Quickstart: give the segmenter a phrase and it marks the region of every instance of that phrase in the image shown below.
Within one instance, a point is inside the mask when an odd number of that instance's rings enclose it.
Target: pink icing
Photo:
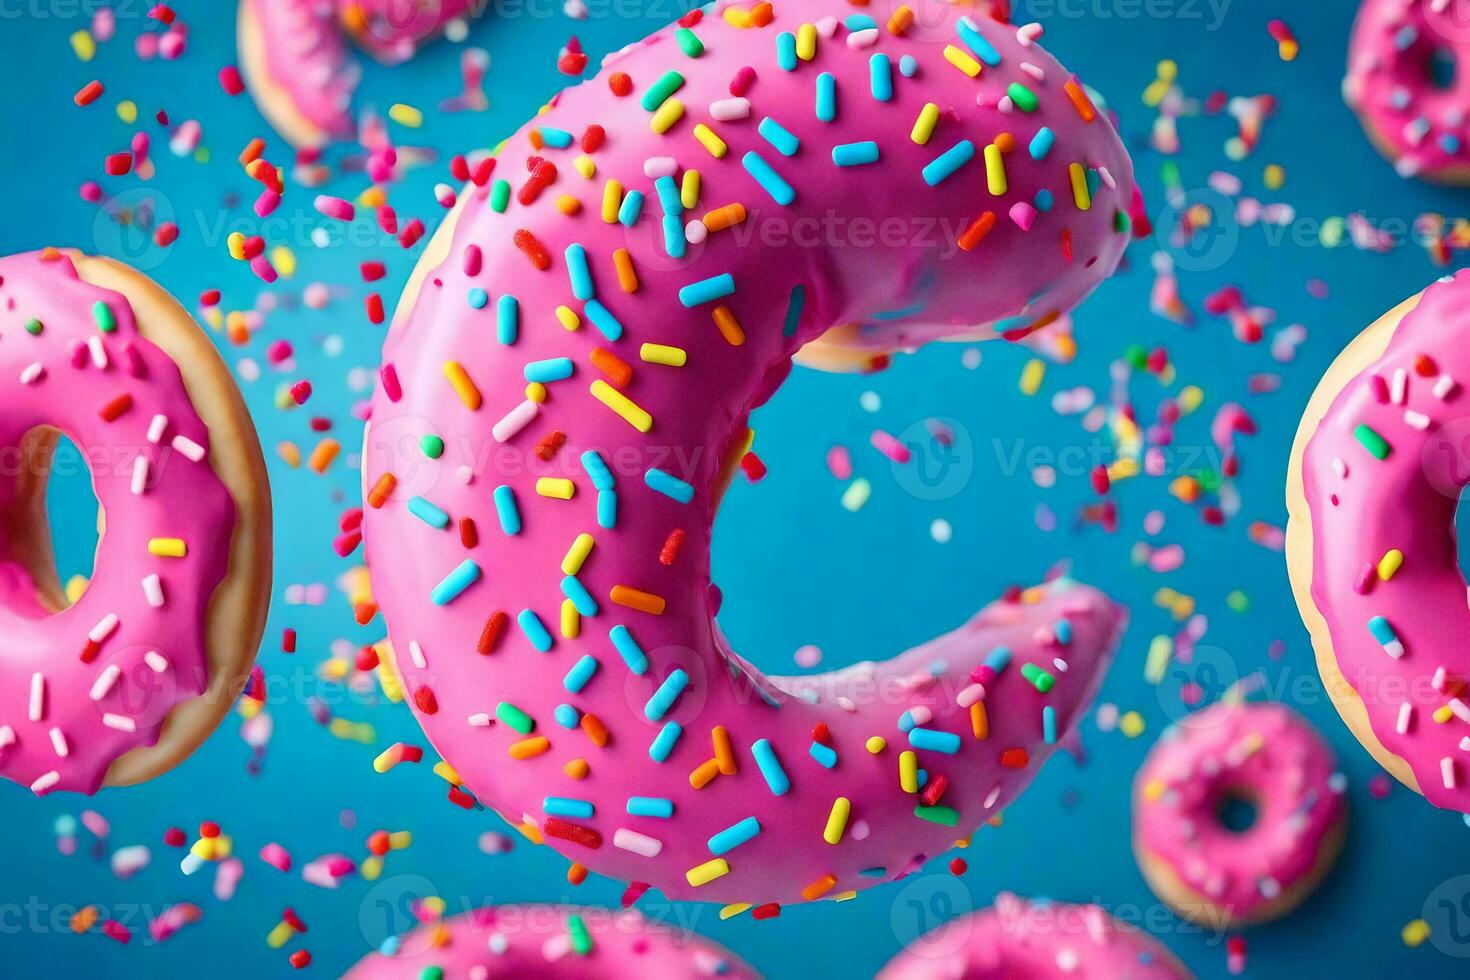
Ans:
[[[345,975],[345,980],[421,980],[432,967],[441,968],[443,980],[496,980],[533,977],[549,980],[641,980],[647,978],[694,980],[717,977],[726,980],[754,980],[757,974],[727,950],[698,936],[648,920],[636,911],[546,905],[485,907],[441,922],[432,922],[386,944],[384,950],[364,958]],[[585,953],[576,948],[584,936],[591,942]]]
[[[1143,849],[1167,864],[1187,886],[1237,919],[1246,919],[1311,875],[1324,851],[1324,841],[1345,819],[1344,782],[1330,748],[1302,717],[1282,705],[1265,703],[1220,703],[1193,715],[1166,731],[1151,751],[1135,781],[1134,832]],[[1234,797],[1255,806],[1255,819],[1243,832],[1230,829],[1220,819],[1221,806]]]
[[[994,815],[1018,795],[1093,697],[1125,618],[1100,592],[1062,580],[989,607],[961,628],[889,661],[807,679],[768,678],[730,650],[714,622],[720,595],[710,581],[710,529],[723,479],[744,443],[748,414],[778,388],[797,349],[835,323],[867,323],[859,343],[890,348],[987,326],[1020,332],[1078,301],[1115,267],[1124,246],[1132,167],[1111,125],[1099,115],[1086,122],[1062,90],[1070,76],[1047,54],[993,21],[971,26],[1001,58],[976,81],[944,60],[964,11],[938,6],[904,38],[877,30],[869,49],[834,20],[853,9],[835,0],[782,0],[771,28],[743,31],[713,13],[695,27],[705,51],[687,58],[668,28],[628,51],[612,67],[631,76],[635,93],[619,100],[601,78],[568,91],[500,154],[494,177],[509,182],[505,214],[495,211],[496,183],[466,190],[445,258],[391,328],[365,449],[367,561],[415,710],[430,739],[484,803],[511,819],[536,824],[552,846],[604,875],[655,885],[671,897],[780,903],[835,896],[900,877]],[[1015,135],[1005,194],[990,194],[980,155],[931,188],[920,170],[963,138],[983,146],[1004,129]],[[664,223],[660,191],[645,173],[677,172],[680,164],[701,174],[699,207]],[[662,137],[639,99],[671,68],[685,75],[676,96],[686,114]],[[595,123],[607,129],[590,181],[573,166],[579,149],[531,151],[530,130],[548,146]],[[821,22],[830,33],[793,73],[776,67],[777,34]],[[740,163],[747,151],[757,154],[795,188],[794,206],[779,207]],[[999,219],[974,251],[941,249],[940,221],[962,230],[986,209]],[[632,227],[600,218],[607,180],[646,197]],[[574,242],[585,248],[600,310],[573,296],[566,256]],[[878,142],[881,161],[849,170],[833,165],[832,146],[865,140]],[[679,289],[728,272],[733,294],[685,308]],[[703,236],[699,215],[738,201],[748,210],[746,224]],[[895,94],[885,103],[870,95],[870,56],[891,57]],[[1074,202],[1068,163],[1101,167],[1087,211]],[[1055,200],[1024,232],[1005,212],[1045,189]],[[591,395],[617,398],[612,384],[649,416],[646,435]],[[768,112],[802,144],[789,158],[755,131]],[[836,122],[813,118],[819,74],[835,80]],[[1037,93],[1035,113],[996,107],[1011,82]],[[908,134],[929,101],[943,109],[933,136],[921,146]],[[681,348],[686,367],[642,361],[648,342]],[[613,270],[614,250],[628,250],[640,284],[627,293]],[[897,239],[823,237],[821,219],[839,236],[897,221]],[[692,135],[696,122],[710,126],[731,148],[717,160]],[[751,101],[749,119],[712,118],[728,114],[732,79]],[[503,532],[495,494],[514,498],[519,531]],[[745,334],[736,346],[716,327],[715,308],[726,309]],[[1025,149],[1043,126],[1056,135],[1051,151],[1035,161]],[[539,478],[570,481],[571,500],[537,495]],[[630,366],[605,376],[589,359],[598,348]],[[632,797],[667,800],[672,816],[650,817]],[[545,401],[527,398],[527,375],[550,378]],[[692,234],[685,259],[668,255],[664,227],[679,241]],[[1013,655],[997,676],[983,664],[1002,646]],[[534,448],[559,433],[566,443],[544,462]],[[544,248],[550,268],[540,272],[512,238],[532,250]],[[768,779],[757,760],[768,744],[781,775]],[[443,439],[443,455],[429,459],[419,448],[428,434]],[[596,541],[582,562],[568,551],[581,533]],[[562,194],[580,199],[582,212],[568,217],[555,204]],[[578,314],[579,330],[558,324],[559,304]],[[715,747],[726,736],[734,749],[720,772]],[[924,775],[902,780],[903,758],[915,758]],[[899,73],[902,55],[918,60],[915,78]],[[574,598],[589,614],[561,618]]]
[[[361,76],[361,69],[350,61],[346,45],[337,22],[332,0],[240,0],[248,6],[259,24],[264,48],[263,57],[272,80],[285,90],[295,108],[330,139],[349,138],[355,130],[350,103]]]
[[[1312,596],[1327,625],[1339,670],[1362,699],[1374,734],[1389,752],[1407,761],[1423,794],[1437,806],[1470,814],[1470,711],[1463,685],[1470,670],[1464,643],[1470,624],[1465,581],[1458,562],[1454,518],[1461,491],[1470,478],[1470,428],[1464,417],[1461,378],[1470,377],[1470,324],[1465,315],[1470,274],[1461,272],[1426,289],[1417,306],[1400,321],[1382,357],[1339,392],[1302,454],[1302,478],[1313,529]],[[1379,460],[1358,437],[1376,432],[1388,449]],[[1371,631],[1381,619],[1398,641],[1385,644]],[[1402,556],[1402,566],[1391,572],[1382,560],[1393,551]]]
[[[0,414],[0,444],[11,464],[0,479],[0,526],[22,519],[16,447],[35,428],[52,425],[73,440],[89,462],[95,494],[108,523],[100,542],[91,583],[76,604],[52,615],[40,604],[32,577],[4,534],[0,541],[0,774],[40,793],[56,789],[95,793],[113,761],[131,749],[154,744],[172,706],[203,693],[208,683],[204,628],[209,600],[226,574],[235,519],[233,498],[206,460],[210,434],[194,410],[177,367],[163,351],[139,335],[130,305],[123,295],[83,282],[65,254],[29,253],[0,259],[0,372],[10,393]],[[154,557],[149,541],[181,538],[188,550],[183,558]],[[125,395],[132,403],[110,423],[101,414]],[[148,599],[150,577],[157,576],[162,605]],[[104,333],[98,311],[115,321],[115,329]],[[34,319],[44,327],[38,337],[26,329]]]
[[[1100,906],[1032,901],[1004,892],[997,895],[995,907],[949,922],[914,941],[878,974],[878,980],[1081,980],[1190,980],[1191,976],[1156,938],[1114,918]]]
[[[490,0],[336,0],[341,22],[346,25],[360,45],[367,49],[378,59],[390,63],[402,62],[412,57],[418,47],[440,34],[451,21],[479,14]]]
[[[1343,95],[1350,106],[1363,117],[1371,132],[1392,156],[1397,169],[1404,177],[1470,167],[1469,129],[1466,114],[1470,107],[1470,68],[1461,61],[1470,51],[1470,26],[1456,11],[1458,3],[1439,0],[1366,0],[1360,5],[1351,40]],[[1430,72],[1433,59],[1441,51],[1454,72],[1447,85],[1436,84]]]

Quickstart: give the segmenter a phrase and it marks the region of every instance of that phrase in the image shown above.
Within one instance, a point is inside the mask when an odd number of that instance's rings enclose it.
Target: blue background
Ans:
[[[1086,765],[1059,755],[998,827],[980,831],[961,880],[936,861],[922,877],[868,892],[852,903],[788,908],[777,921],[719,920],[713,906],[645,907],[721,940],[773,977],[867,975],[936,918],[988,904],[997,890],[1099,902],[1154,929],[1202,977],[1226,976],[1224,942],[1174,921],[1146,889],[1129,850],[1129,786],[1147,748],[1179,710],[1183,666],[1156,688],[1142,678],[1148,639],[1179,628],[1152,597],[1164,585],[1195,598],[1209,625],[1199,679],[1214,696],[1230,678],[1258,670],[1330,738],[1351,781],[1352,827],[1346,853],[1320,891],[1286,921],[1248,931],[1249,976],[1463,975],[1470,941],[1437,903],[1470,893],[1470,830],[1398,786],[1381,802],[1366,791],[1377,770],[1321,696],[1280,555],[1249,540],[1250,521],[1282,525],[1285,464],[1300,410],[1329,359],[1365,324],[1440,273],[1413,243],[1382,254],[1274,237],[1244,227],[1217,267],[1181,274],[1186,298],[1201,318],[1189,329],[1149,313],[1151,238],[1130,249],[1130,267],[1102,287],[1075,317],[1081,355],[1049,370],[1040,397],[1022,397],[1016,382],[1030,351],[992,343],[972,370],[954,345],[929,348],[873,378],[797,373],[756,421],[769,479],[731,492],[716,535],[716,578],[729,597],[721,621],[739,649],[765,668],[790,672],[799,645],[820,644],[828,667],[892,654],[957,624],[1009,583],[1036,581],[1060,559],[1132,607],[1132,625],[1099,701],[1142,713],[1148,730],[1134,740],[1085,720]],[[403,897],[437,892],[455,910],[488,901],[557,900],[615,904],[622,886],[602,879],[568,887],[561,857],[518,841],[511,854],[482,854],[476,837],[501,822],[449,806],[428,764],[375,775],[370,760],[389,742],[420,740],[408,709],[316,679],[335,642],[349,650],[380,635],[357,626],[337,589],[320,608],[285,605],[286,585],[333,582],[348,566],[330,548],[339,511],[357,502],[356,474],[345,458],[324,477],[284,466],[272,448],[285,439],[310,447],[309,415],[328,417],[349,449],[358,437],[349,372],[375,365],[382,330],[365,322],[355,264],[368,257],[387,261],[390,306],[414,259],[391,244],[320,250],[297,238],[298,274],[275,287],[283,306],[233,363],[280,337],[295,343],[299,369],[244,386],[269,456],[277,510],[276,601],[260,662],[285,692],[269,705],[276,729],[260,775],[251,775],[236,715],[185,765],[144,787],[36,801],[22,787],[0,785],[0,974],[13,975],[263,976],[288,973],[285,955],[263,941],[286,905],[307,919],[316,972],[340,972],[403,920]],[[225,309],[250,308],[264,288],[209,235],[221,217],[248,231],[251,188],[233,159],[250,136],[267,131],[248,98],[226,99],[213,76],[234,59],[234,4],[179,1],[193,32],[183,60],[141,64],[130,50],[144,4],[134,0],[93,64],[81,65],[68,48],[76,4],[1,3],[0,175],[8,192],[0,228],[0,253],[58,244],[125,254],[189,304],[205,287],[223,288]],[[1289,20],[1304,49],[1294,64],[1280,61],[1265,26],[1283,4],[1234,0],[1219,23],[1202,0],[1134,4],[1129,0],[1035,1],[1015,18],[1044,20],[1049,48],[1112,101],[1156,220],[1163,215],[1161,156],[1145,147],[1153,112],[1139,102],[1159,58],[1177,58],[1191,95],[1275,93],[1281,104],[1256,153],[1236,164],[1222,154],[1234,126],[1227,115],[1181,120],[1183,186],[1198,190],[1216,168],[1240,175],[1247,195],[1289,202],[1304,219],[1363,211],[1376,221],[1461,213],[1470,193],[1401,181],[1368,145],[1339,93],[1353,3],[1292,4]],[[1129,344],[1167,345],[1182,383],[1202,386],[1206,406],[1178,428],[1182,447],[1209,447],[1208,420],[1225,400],[1244,402],[1262,430],[1242,443],[1241,512],[1223,528],[1208,527],[1157,478],[1117,486],[1123,528],[1112,536],[1075,519],[1091,496],[1084,467],[1045,490],[1005,462],[1016,443],[1045,455],[1109,446],[1049,407],[1052,393],[1081,385],[1108,396],[1109,366]],[[555,50],[574,32],[596,59],[674,17],[673,0],[641,0],[638,15],[571,22],[557,11],[479,21],[470,40],[491,52],[488,113],[435,114],[399,140],[448,150],[494,145],[566,80],[554,72]],[[156,179],[106,179],[131,205],[148,196],[182,225],[182,240],[165,256],[131,247],[75,191],[132,132],[112,112],[119,98],[135,99],[155,143]],[[971,474],[957,494],[933,501],[867,445],[873,428],[899,433],[931,416],[952,417],[969,437]],[[332,893],[267,867],[254,856],[268,840],[283,843],[301,864],[327,851],[363,857],[365,836],[376,828],[413,830],[414,845],[391,855],[379,883],[352,878]],[[1225,322],[1202,314],[1202,297],[1227,282],[1279,313],[1275,328],[1300,321],[1311,333],[1291,365],[1233,339]],[[441,42],[400,69],[368,68],[363,102],[431,107],[459,88],[455,45]],[[162,831],[218,819],[247,865],[237,896],[224,904],[210,896],[210,870],[184,878]],[[57,854],[52,822],[91,805],[112,821],[112,846],[148,843],[154,863],[128,882],[116,881],[84,832],[79,855]],[[62,571],[85,570],[92,542],[86,482],[69,479],[52,492]],[[1145,513],[1157,507],[1169,518],[1160,540],[1185,545],[1184,567],[1159,575],[1132,561]],[[837,443],[849,447],[874,496],[859,513],[844,511],[823,457]],[[209,163],[173,157],[151,113],[204,120]],[[65,930],[66,911],[93,902],[135,929],[131,946]],[[415,170],[391,192],[401,214],[437,219],[431,189],[443,165]],[[147,942],[145,916],[184,899],[202,905],[204,918],[161,945]],[[335,739],[307,710],[306,696],[330,697],[336,715],[376,726],[373,746]],[[278,411],[275,386],[298,376],[312,379],[317,393],[306,411]],[[1440,910],[1434,942],[1406,949],[1398,932],[1427,907]],[[332,282],[343,295],[322,312],[292,302],[310,281]],[[1143,375],[1130,384],[1141,418],[1150,419],[1165,387]],[[87,111],[72,106],[72,93],[95,76],[108,92]],[[314,224],[310,191],[294,187],[283,210]],[[1280,391],[1251,396],[1248,376],[1279,371]],[[1272,161],[1286,167],[1286,186],[1267,192],[1261,172]],[[1058,529],[1043,532],[1031,518],[1040,502],[1059,515]],[[953,541],[939,545],[928,534],[935,517],[953,524]],[[278,652],[282,627],[301,633],[295,657]],[[1250,595],[1249,612],[1232,612],[1224,597],[1237,588]],[[1330,284],[1330,300],[1311,299],[1304,284],[1316,276]],[[271,137],[269,158],[286,163],[289,150]],[[363,183],[349,176],[333,186],[350,197]],[[865,391],[881,396],[875,412],[859,404]]]

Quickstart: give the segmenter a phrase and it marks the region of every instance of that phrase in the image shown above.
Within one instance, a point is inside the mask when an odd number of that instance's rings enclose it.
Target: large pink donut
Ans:
[[[1469,273],[1461,272],[1434,284],[1390,311],[1356,337],[1326,372],[1306,409],[1294,443],[1288,479],[1288,565],[1298,607],[1311,633],[1328,695],[1356,736],[1388,771],[1439,807],[1470,814],[1470,656],[1464,639],[1470,626],[1466,587],[1457,552],[1454,515],[1470,475],[1470,428],[1463,380],[1470,377]]]
[[[1221,703],[1189,716],[1166,731],[1151,751],[1134,783],[1134,848],[1152,890],[1183,916],[1197,922],[1232,927],[1277,918],[1295,909],[1329,871],[1343,845],[1346,823],[1345,782],[1330,748],[1303,718],[1284,705],[1267,703]],[[1254,806],[1255,819],[1247,828],[1236,830],[1223,823],[1222,810],[1234,799]]]
[[[809,678],[768,678],[728,648],[714,620],[721,596],[710,580],[710,530],[721,491],[748,446],[747,415],[779,387],[797,350],[835,324],[853,324],[837,342],[882,352],[965,331],[1024,333],[1080,300],[1116,266],[1127,237],[1132,168],[1113,128],[1033,36],[941,5],[896,35],[838,0],[784,0],[763,30],[739,7],[657,33],[610,66],[632,78],[633,94],[619,99],[602,79],[573,89],[507,144],[487,185],[469,188],[420,263],[389,334],[365,447],[366,554],[406,686],[428,737],[482,801],[596,872],[660,888],[668,897],[770,904],[837,897],[902,876],[996,814],[1019,794],[1094,696],[1125,615],[1098,591],[1061,580],[991,605],[963,627],[891,660]],[[896,221],[898,233],[851,243],[775,236],[827,216],[871,230]],[[952,256],[931,238],[944,221],[964,235]],[[988,149],[1003,131],[1013,135],[1012,153]]]
[[[756,980],[756,972],[728,951],[707,939],[648,920],[637,911],[546,905],[513,905],[482,908],[441,921],[432,921],[386,943],[383,949],[362,959],[344,975],[344,980],[510,980],[533,977],[543,980],[641,980],[646,977],[673,980]]]
[[[914,941],[878,974],[878,980],[1157,980],[1191,980],[1192,974],[1154,937],[1113,917],[1101,906],[1032,901],[1004,892],[998,894],[993,908],[948,922]]]
[[[1403,176],[1420,176],[1436,181],[1460,184],[1470,180],[1470,63],[1470,23],[1461,0],[1363,0],[1353,29],[1343,90],[1347,103],[1359,116],[1371,140]]]

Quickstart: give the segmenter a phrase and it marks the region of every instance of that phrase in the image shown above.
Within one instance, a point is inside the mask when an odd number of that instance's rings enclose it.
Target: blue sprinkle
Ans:
[[[687,241],[683,223],[680,217],[666,213],[661,222],[666,253],[672,258],[681,259],[685,256]]]
[[[875,141],[865,141],[853,143],[842,144],[832,147],[832,159],[835,165],[847,167],[868,164],[875,162],[879,159],[879,147]]]
[[[689,675],[682,669],[676,669],[666,678],[645,704],[644,712],[648,721],[659,721],[672,709],[689,683]]]
[[[588,450],[581,455],[580,460],[584,469],[588,474],[595,489],[602,490],[614,490],[615,483],[612,473],[599,453],[595,450]]]
[[[784,156],[791,157],[799,150],[800,144],[799,138],[787,130],[772,118],[768,116],[761,120],[758,126],[758,133],[780,153]]]
[[[980,32],[976,23],[968,16],[963,16],[958,23],[957,30],[962,40],[984,64],[993,67],[1001,64],[1001,56],[995,48]]]
[[[887,867],[879,866],[862,869],[859,873],[860,876],[871,878],[882,878],[887,876]]]
[[[479,579],[482,573],[480,566],[472,560],[466,559],[445,577],[431,592],[431,600],[435,605],[444,606],[455,599]]]
[[[535,612],[529,609],[524,609],[519,614],[516,621],[533,646],[540,652],[545,653],[551,650],[553,643],[552,637]]]
[[[531,362],[525,365],[523,373],[525,380],[529,382],[548,383],[564,380],[572,376],[574,369],[574,363],[571,358],[561,357]]]
[[[1052,193],[1049,189],[1043,188],[1038,190],[1033,199],[1033,206],[1043,213],[1049,212],[1054,205],[1054,197]]]
[[[579,243],[572,243],[565,249],[565,256],[571,288],[575,298],[584,301],[592,299],[596,295],[585,248]]]
[[[975,145],[969,140],[961,140],[925,166],[922,171],[923,178],[928,185],[936,186],[952,175],[962,166],[975,156]]]
[[[899,64],[899,70],[901,75],[906,78],[912,78],[917,74],[919,66],[917,60],[911,55],[905,55],[901,56]]]
[[[870,83],[871,93],[874,99],[881,102],[886,102],[891,100],[893,96],[893,85],[891,61],[887,54],[878,53],[871,56],[870,61]]]
[[[711,853],[718,856],[727,853],[736,847],[752,839],[761,833],[762,828],[758,820],[752,816],[743,819],[714,835],[708,839],[708,846]]]
[[[1042,160],[1048,155],[1055,143],[1055,134],[1047,127],[1042,127],[1035,135],[1029,145],[1029,154],[1035,160]]]
[[[1054,628],[1054,632],[1057,642],[1064,647],[1070,644],[1073,636],[1072,624],[1067,619],[1062,619],[1055,624]]]
[[[777,53],[778,65],[784,70],[789,72],[795,70],[797,66],[796,40],[794,35],[790,32],[782,32],[777,37]]]
[[[665,175],[658,178],[655,182],[655,189],[659,198],[660,206],[665,214],[677,216],[682,216],[684,211],[680,189],[677,183],[672,176]]]
[[[835,119],[837,111],[836,96],[836,84],[834,76],[827,71],[818,76],[816,90],[816,116],[820,122],[831,122]]]
[[[679,300],[684,307],[690,308],[720,299],[730,295],[735,291],[735,283],[731,273],[723,273],[682,287],[679,291]]]
[[[649,665],[645,653],[624,625],[615,625],[609,632],[609,637],[615,648],[630,669],[635,674],[641,675],[646,673]]]
[[[596,673],[600,666],[599,662],[591,654],[584,654],[567,673],[563,680],[563,686],[569,693],[576,694],[581,692]]]
[[[751,750],[758,767],[772,793],[777,796],[784,796],[790,790],[790,782],[768,739],[761,739],[753,743]]]
[[[627,227],[631,227],[636,224],[641,214],[644,197],[642,192],[635,190],[629,190],[621,204],[618,214],[618,222]]]
[[[959,735],[951,732],[915,727],[908,732],[908,738],[910,746],[916,749],[939,752],[946,754],[956,754],[961,746],[961,740]]]
[[[1043,707],[1042,715],[1044,740],[1046,744],[1055,744],[1057,740],[1057,725],[1056,712],[1053,706],[1048,705]]]
[[[425,523],[433,527],[443,529],[449,525],[449,515],[443,510],[422,497],[416,496],[408,501],[408,510]]]
[[[994,673],[999,674],[1008,666],[1012,658],[1012,652],[1009,647],[1002,646],[996,648],[989,653],[984,661],[984,665],[990,668]]]
[[[477,287],[472,287],[467,294],[467,301],[470,307],[474,309],[483,309],[488,303],[488,294],[483,288]]]
[[[612,490],[600,490],[597,497],[597,519],[599,527],[606,529],[614,529],[617,524],[617,493]]]
[[[789,337],[795,335],[804,307],[806,295],[805,285],[797,284],[792,287],[789,297],[788,306],[783,327],[783,335]]]
[[[508,485],[499,485],[493,493],[493,498],[502,531],[508,535],[516,535],[521,531],[522,523],[513,489]]]
[[[549,815],[554,816],[586,819],[594,816],[595,808],[591,802],[578,799],[562,797],[546,797],[543,802],[543,809]]]
[[[672,800],[666,798],[633,796],[628,798],[626,805],[626,812],[631,815],[667,819],[673,816],[674,806]]]
[[[504,345],[513,345],[518,338],[518,331],[519,311],[517,298],[507,294],[500,297],[497,303],[497,340]]]
[[[897,724],[899,730],[906,733],[913,729],[917,724],[913,716],[912,710],[906,710],[900,717]]]
[[[543,143],[547,146],[558,149],[564,149],[571,145],[574,137],[572,133],[558,128],[545,127],[540,129],[540,133]]]
[[[836,751],[830,747],[818,742],[812,742],[808,753],[825,768],[831,769],[836,766],[838,759]]]
[[[862,14],[850,14],[844,20],[844,25],[849,32],[856,33],[865,30],[876,29],[878,25],[875,19],[868,15]]]
[[[665,724],[650,746],[649,755],[655,762],[662,763],[669,757],[682,734],[682,728],[677,722],[671,721]]]
[[[569,575],[564,577],[561,583],[562,592],[573,604],[580,615],[589,617],[597,615],[599,607],[595,599],[575,575]]]
[[[594,299],[586,302],[584,309],[586,316],[609,341],[617,341],[623,335],[623,326],[617,319],[599,300]]]
[[[556,721],[565,729],[574,730],[579,726],[581,717],[580,711],[571,705],[563,703],[555,708],[553,714]]]
[[[645,482],[648,487],[682,504],[687,504],[692,500],[694,489],[691,484],[677,478],[663,470],[655,467],[645,471]]]
[[[792,187],[761,157],[754,151],[748,151],[742,158],[743,166],[776,203],[783,206],[789,205],[795,200],[795,193]]]

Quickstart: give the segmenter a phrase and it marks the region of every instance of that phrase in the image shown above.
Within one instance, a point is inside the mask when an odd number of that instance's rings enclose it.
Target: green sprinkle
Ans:
[[[445,972],[442,966],[435,965],[431,965],[426,967],[419,973],[419,980],[443,980]]]
[[[42,334],[44,330],[44,325],[39,319],[33,318],[26,321],[25,328],[27,332],[34,336],[38,336]]]
[[[1234,590],[1228,594],[1226,598],[1227,604],[1232,611],[1242,614],[1248,612],[1250,605],[1250,600],[1247,594],[1240,590]]]
[[[669,70],[654,83],[644,94],[641,100],[641,106],[645,111],[654,112],[684,84],[686,78],[676,70]]]
[[[420,447],[425,456],[430,459],[437,459],[441,457],[444,451],[445,447],[444,441],[440,437],[430,434],[422,437],[420,441]]]
[[[1144,347],[1135,344],[1127,347],[1124,352],[1123,357],[1128,364],[1136,370],[1145,370],[1148,364],[1148,352]]]
[[[1024,678],[1040,693],[1047,693],[1053,686],[1055,682],[1054,676],[1034,664],[1027,663],[1022,666],[1021,672]]]
[[[1388,456],[1391,450],[1389,443],[1375,430],[1366,424],[1359,424],[1354,430],[1354,437],[1365,449],[1377,459],[1382,460]]]
[[[1007,94],[1015,105],[1022,111],[1027,113],[1034,112],[1037,108],[1039,103],[1036,95],[1020,83],[1013,82],[1008,87]]]
[[[950,827],[957,826],[959,815],[956,809],[946,806],[920,806],[915,807],[914,815],[922,819],[934,823]]]
[[[676,31],[676,38],[679,45],[684,54],[691,58],[698,58],[704,53],[705,47],[700,39],[690,30],[686,28],[681,28]]]
[[[497,719],[521,734],[529,734],[534,727],[534,722],[529,715],[517,707],[507,702],[500,702],[496,708],[496,715]]]
[[[97,301],[93,306],[93,316],[99,330],[104,333],[113,333],[117,327],[116,319],[110,307],[103,301]]]
[[[510,185],[505,179],[497,179],[493,182],[490,200],[492,209],[498,213],[504,213],[508,206],[511,190]]]
[[[1115,232],[1126,234],[1131,233],[1132,223],[1130,218],[1123,210],[1117,210],[1114,214],[1114,228]]]
[[[593,947],[592,939],[584,921],[580,915],[570,914],[567,920],[567,924],[571,937],[573,950],[577,955],[584,956],[589,955]]]

